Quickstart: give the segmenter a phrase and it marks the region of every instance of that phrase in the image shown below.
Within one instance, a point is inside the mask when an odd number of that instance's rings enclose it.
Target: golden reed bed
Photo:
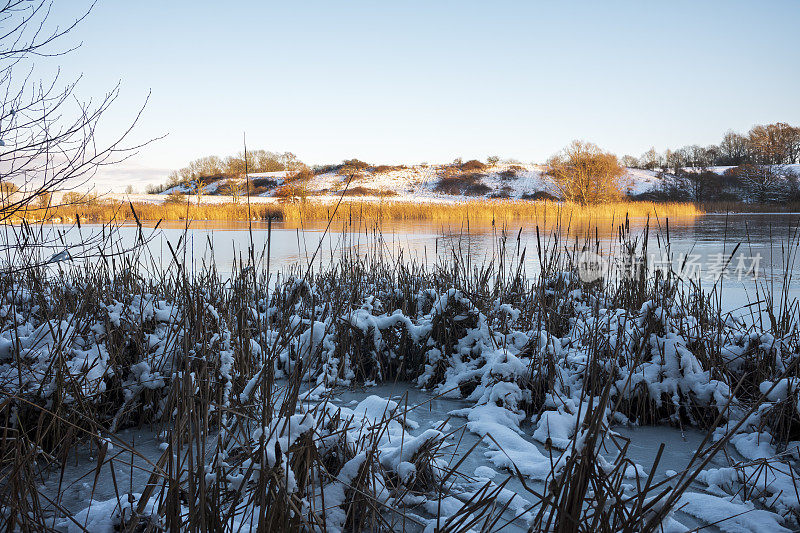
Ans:
[[[369,200],[343,200],[338,206],[335,202],[307,201],[266,203],[253,203],[248,207],[246,202],[218,204],[174,203],[129,203],[113,200],[65,206],[58,206],[47,209],[34,208],[15,215],[11,220],[74,222],[78,216],[83,222],[139,221],[202,220],[237,221],[274,219],[289,222],[334,220],[339,221],[359,220],[412,222],[421,221],[460,223],[466,221],[477,223],[500,223],[524,220],[540,221],[566,219],[600,220],[643,217],[663,218],[693,217],[704,213],[692,203],[618,202],[585,206],[551,201],[499,200],[479,199],[450,203],[415,201]]]
[[[344,202],[336,209],[334,219],[345,220],[352,218],[372,220],[450,222],[468,220],[478,222],[503,222],[519,220],[542,220],[550,218],[573,218],[606,219],[628,217],[669,217],[692,216],[703,214],[691,203],[620,202],[585,206],[549,201],[504,200],[476,199],[457,203],[435,203],[400,201]],[[317,203],[301,204],[283,205],[283,220],[327,220],[333,215],[335,206]]]

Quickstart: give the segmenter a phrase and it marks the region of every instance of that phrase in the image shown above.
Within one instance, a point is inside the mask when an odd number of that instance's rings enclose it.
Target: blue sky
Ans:
[[[353,157],[376,163],[438,161],[494,155],[538,163],[577,137],[622,155],[683,145],[716,143],[727,129],[746,131],[752,124],[782,121],[800,125],[800,56],[796,35],[800,1],[654,2],[253,2],[151,1],[101,0],[88,19],[69,38],[82,48],[57,60],[66,75],[83,75],[79,92],[86,97],[99,96],[121,79],[123,93],[99,134],[102,139],[126,126],[150,90],[153,94],[136,134],[139,139],[169,134],[117,169],[105,170],[100,183],[117,187],[164,181],[165,173],[203,155],[226,155],[241,150],[243,131],[250,147],[293,152],[308,163],[333,162]],[[59,6],[53,20],[64,22],[81,7],[78,1]]]

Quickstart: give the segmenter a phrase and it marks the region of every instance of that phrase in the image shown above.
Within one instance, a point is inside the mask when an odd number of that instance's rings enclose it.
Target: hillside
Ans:
[[[352,197],[377,198],[391,198],[395,200],[457,201],[473,198],[495,198],[526,199],[558,197],[558,193],[543,175],[543,167],[538,165],[498,164],[472,170],[457,169],[451,165],[422,165],[391,167],[370,167],[352,173],[334,169],[313,174],[310,178],[292,181],[290,186],[286,187],[286,172],[250,174],[252,196],[265,198],[286,196],[333,197],[343,194]],[[625,194],[633,197],[661,191],[672,176],[655,171],[628,168],[623,179]],[[238,196],[246,193],[244,178],[222,178],[203,185],[202,197],[229,197],[233,190]],[[176,193],[196,195],[195,184],[183,184],[166,190],[161,195]],[[746,201],[746,194],[731,184],[729,194]],[[710,171],[721,176],[731,167],[710,167]],[[790,165],[786,168],[800,176],[800,165]],[[223,198],[207,199],[213,203]]]
[[[393,197],[399,199],[453,200],[472,197],[521,199],[558,194],[544,177],[542,167],[537,165],[499,164],[473,173],[462,171],[451,176],[454,187],[443,189],[439,184],[451,168],[447,165],[419,165],[382,170],[366,169],[352,176],[335,171],[321,172],[306,180],[301,180],[307,196],[336,196],[344,192],[349,196]],[[635,169],[628,169],[626,190],[632,194],[646,192],[658,186],[659,180],[655,172]],[[258,192],[254,196],[269,197],[277,195],[286,178],[286,172],[250,174],[251,183],[257,183],[265,178],[274,181],[274,185],[267,190]],[[239,190],[244,190],[244,179],[222,178],[204,186],[203,195],[215,196],[224,195],[232,182],[238,185]],[[162,191],[161,196],[173,193],[196,194],[196,187],[192,184],[182,184]]]

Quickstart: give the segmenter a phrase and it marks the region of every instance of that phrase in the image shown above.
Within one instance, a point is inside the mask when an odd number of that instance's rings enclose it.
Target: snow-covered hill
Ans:
[[[456,200],[474,197],[499,197],[519,199],[541,196],[543,192],[557,197],[557,192],[543,175],[543,168],[537,165],[499,164],[482,170],[454,172],[446,165],[419,165],[379,171],[369,169],[360,172],[352,177],[348,174],[332,171],[320,173],[303,182],[305,192],[310,196],[337,196],[346,190],[349,196],[388,196],[400,200],[415,200],[419,199],[438,201]],[[634,194],[648,191],[656,186],[659,180],[654,172],[633,169],[629,169],[625,181],[628,185],[625,191]],[[437,188],[440,181],[449,171],[456,180],[461,176],[485,186],[478,191],[450,194]],[[202,195],[211,196],[225,195],[230,189],[230,182],[243,186],[243,179],[220,179],[204,186]],[[276,184],[260,192],[256,196],[269,197],[275,195],[284,182],[285,173],[250,174],[252,182],[258,182],[259,178],[271,178]],[[160,195],[167,195],[176,192],[187,194],[197,194],[195,185],[182,184],[163,191]]]
[[[493,166],[471,170],[457,169],[451,165],[422,165],[394,167],[387,169],[366,169],[352,175],[335,170],[315,174],[311,177],[294,183],[302,186],[303,194],[312,197],[338,196],[344,192],[351,197],[390,197],[396,200],[457,201],[472,198],[503,198],[520,199],[558,196],[558,192],[545,176],[543,167],[538,165],[508,164],[498,164]],[[656,171],[628,168],[623,179],[623,190],[629,197],[659,191],[665,183],[662,174]],[[284,172],[250,174],[251,183],[256,196],[267,198],[279,196],[287,176]],[[226,196],[238,184],[240,192],[244,190],[244,178],[216,180],[203,186],[202,195],[207,197]],[[166,190],[161,195],[177,192],[196,195],[196,186],[183,184]],[[709,170],[721,175],[731,167],[713,167]],[[800,176],[800,165],[790,165],[789,169]],[[449,188],[441,185],[443,178],[453,179]],[[219,201],[223,198],[207,198],[211,202]]]

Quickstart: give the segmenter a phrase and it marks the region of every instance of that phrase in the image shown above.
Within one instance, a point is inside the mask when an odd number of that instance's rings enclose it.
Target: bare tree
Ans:
[[[759,203],[766,203],[783,199],[790,184],[784,165],[762,164],[758,165],[752,164],[745,164],[733,169],[732,175],[739,179],[751,199]]]
[[[557,189],[565,200],[586,204],[605,202],[620,197],[624,186],[622,181],[625,171],[620,165],[615,155],[603,151],[596,145],[581,141],[574,141],[561,152],[548,160],[546,176]]]
[[[197,198],[197,205],[200,206],[202,202],[202,198],[206,191],[207,186],[206,182],[202,179],[198,178],[196,181],[195,191]]]
[[[704,167],[697,167],[688,169],[679,169],[676,175],[677,182],[682,190],[685,197],[695,202],[704,202],[713,200],[718,197],[723,189],[723,181],[722,177]]]
[[[663,166],[663,162],[661,157],[654,147],[652,147],[640,157],[639,161],[642,167],[649,170],[654,170]]]
[[[626,167],[631,168],[638,168],[640,164],[638,159],[630,155],[626,155],[621,158],[621,164]]]
[[[721,162],[726,165],[739,165],[748,161],[748,141],[746,137],[738,133],[729,130],[724,136],[719,147],[720,148]]]
[[[785,123],[774,123],[776,124],[760,125],[754,126],[748,133],[748,145],[755,163],[765,165],[794,163],[800,154],[800,129]]]
[[[51,3],[46,0],[8,0],[0,9],[0,117],[0,183],[14,183],[22,192],[6,198],[0,209],[0,222],[19,215],[33,202],[47,193],[84,184],[103,166],[119,162],[130,156],[144,143],[137,146],[124,145],[142,110],[137,115],[130,126],[112,141],[98,146],[95,132],[103,116],[118,97],[119,85],[96,101],[82,102],[75,91],[80,78],[63,82],[60,72],[48,80],[34,80],[33,59],[52,58],[68,53],[71,49],[58,48],[60,40],[88,15],[92,6],[64,28],[52,27],[49,21]]]
[[[665,153],[664,160],[665,166],[667,171],[672,170],[673,174],[678,174],[683,167],[686,166],[686,161],[685,152],[681,149],[673,151],[668,149]]]
[[[49,219],[53,209],[76,203],[89,204],[95,196],[74,191],[91,180],[102,167],[123,161],[152,140],[137,144],[128,140],[147,102],[138,111],[129,125],[110,141],[102,142],[94,135],[103,118],[119,95],[119,84],[96,100],[82,101],[77,90],[80,77],[64,81],[60,69],[54,74],[39,80],[38,70],[43,63],[54,62],[74,49],[62,45],[64,39],[91,11],[93,3],[66,25],[57,26],[49,20],[53,0],[10,0],[0,3],[0,186],[18,192],[0,195],[0,222],[23,219],[30,210],[37,219]],[[140,231],[136,244],[120,244],[117,224],[110,222],[97,231],[81,231],[79,218],[78,227],[55,230],[45,226],[18,226],[7,224],[0,246],[0,272],[8,274],[68,260],[73,261],[101,255],[105,257],[126,254],[150,240]],[[76,237],[64,238],[66,233],[74,233]],[[56,191],[65,191],[60,195],[51,195]]]
[[[713,151],[698,145],[691,145],[681,150],[685,155],[684,166],[693,168],[697,172],[704,172],[708,167],[713,165]]]
[[[800,127],[790,127],[784,130],[782,139],[785,149],[786,156],[785,163],[789,164],[800,163]]]
[[[230,196],[233,203],[238,203],[240,197],[244,194],[246,187],[246,181],[233,178],[229,179],[223,184],[218,189],[222,195]]]

